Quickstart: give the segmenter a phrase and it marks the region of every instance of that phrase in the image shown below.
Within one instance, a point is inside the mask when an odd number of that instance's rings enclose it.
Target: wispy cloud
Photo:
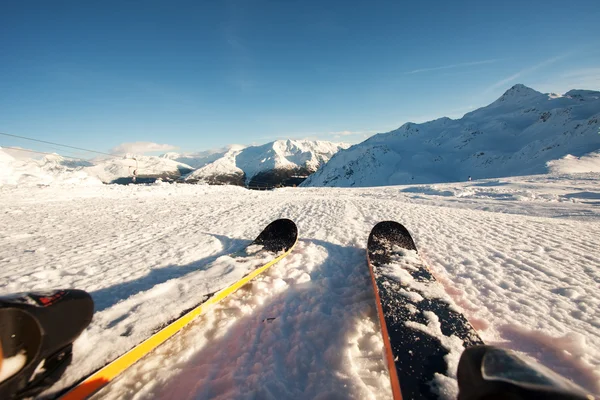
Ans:
[[[129,153],[138,154],[143,154],[151,152],[170,151],[176,149],[177,147],[172,145],[166,144],[161,144],[150,142],[131,142],[129,143],[123,143],[111,149],[111,153],[117,155],[121,155]]]
[[[298,132],[276,135],[264,136],[256,138],[258,144],[264,144],[264,140],[284,140],[288,139],[297,140],[315,140],[332,141],[343,140],[344,142],[355,143],[373,135],[377,133],[390,131],[392,129],[384,129],[380,130],[361,130],[353,131],[349,130],[322,132]]]
[[[545,60],[539,63],[529,67],[522,69],[511,75],[501,80],[494,83],[485,89],[486,92],[490,92],[500,88],[504,87],[510,83],[523,76],[529,75],[531,73],[551,65],[571,55],[571,53],[566,53],[568,54],[559,55]]]
[[[592,68],[581,68],[573,70],[568,71],[562,74],[562,77],[569,78],[583,78],[592,77],[596,78],[600,77],[600,68],[598,67],[594,67]]]
[[[346,130],[343,131],[331,133],[334,134],[336,136],[348,136],[357,134],[357,133],[352,131]]]
[[[600,68],[596,67],[588,67],[586,68],[577,68],[565,71],[559,74],[548,77],[533,84],[536,89],[545,92],[553,92],[563,94],[572,89],[577,89],[600,90]]]
[[[354,131],[346,130],[334,132],[329,132],[325,135],[331,136],[336,139],[344,138],[345,141],[353,137],[357,139],[368,137],[380,132],[381,131],[369,130]]]
[[[473,66],[487,64],[491,64],[500,61],[500,59],[490,59],[488,60],[484,60],[468,62],[441,66],[436,67],[424,68],[413,70],[405,73],[407,74],[413,74],[441,70],[457,68]]]

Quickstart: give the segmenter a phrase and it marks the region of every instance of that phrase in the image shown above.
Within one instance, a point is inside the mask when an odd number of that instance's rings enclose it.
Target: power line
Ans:
[[[52,153],[36,151],[32,150],[24,149],[16,147],[2,146],[0,146],[0,149],[7,149],[19,151],[28,152],[46,155],[56,155],[56,153]],[[74,157],[59,155],[64,158],[69,158],[75,160],[82,160],[79,158]]]
[[[77,147],[46,141],[37,139],[30,138],[22,136],[16,135],[0,132],[0,135],[11,137],[43,143],[58,146],[74,149],[84,151],[111,156],[116,158],[115,154],[111,154],[103,152]]]

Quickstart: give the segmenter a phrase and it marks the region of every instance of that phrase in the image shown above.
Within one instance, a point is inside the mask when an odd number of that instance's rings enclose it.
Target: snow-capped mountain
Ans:
[[[66,159],[56,154],[49,154],[41,157],[37,155],[33,158],[25,156],[33,154],[26,151],[16,153],[18,157],[14,157],[15,151],[0,148],[0,186],[6,185],[25,186],[42,186],[70,184],[87,185],[101,185],[100,180],[90,176],[82,170],[85,166],[92,165],[88,162],[83,160]]]
[[[212,163],[223,157],[230,151],[241,150],[247,146],[233,144],[223,148],[191,153],[185,153],[169,152],[160,156],[164,158],[180,162],[188,165],[196,169],[203,167],[208,164]]]
[[[68,159],[55,154],[37,157],[35,153],[29,153],[24,149],[25,156],[15,158],[9,150],[4,151],[0,149],[0,185],[45,184],[72,180],[75,173],[79,182],[88,179],[99,182],[128,184],[132,182],[145,183],[153,182],[157,179],[177,180],[183,176],[188,183],[228,184],[270,187],[289,182],[290,178],[296,175],[309,175],[330,159],[339,150],[350,145],[319,141],[291,140],[281,140],[258,146],[245,147],[240,145],[231,145],[221,149],[195,153],[166,153],[159,157],[128,154],[122,157],[103,158],[91,161]]]
[[[269,186],[282,184],[294,176],[301,175],[305,176],[312,173],[325,163],[338,151],[350,147],[346,144],[323,141],[295,140],[279,140],[260,146],[251,146],[247,147],[231,146],[223,153],[212,153],[201,161],[216,157],[213,161],[208,162],[186,177],[186,181],[191,182],[224,183],[254,186]],[[183,157],[176,160],[182,161]]]
[[[186,164],[168,158],[151,156],[127,155],[121,158],[109,158],[97,161],[93,165],[82,169],[90,176],[95,177],[106,183],[126,183],[134,177],[139,180],[144,180],[153,181],[158,178],[167,179],[176,179],[193,171],[192,167]]]
[[[520,84],[512,87],[498,99],[489,105],[466,114],[463,118],[455,120],[446,117],[420,124],[406,123],[396,130],[376,135],[361,143],[339,152],[324,166],[304,182],[302,186],[375,186],[418,183],[448,182],[466,180],[469,175],[475,178],[490,178],[544,173],[548,171],[547,163],[567,156],[580,157],[600,149],[600,91],[572,90],[563,95],[543,94]],[[568,165],[560,162],[551,165]]]
[[[56,154],[49,154],[41,156],[25,151],[18,153],[19,157],[14,157],[12,150],[0,148],[0,185],[17,185],[21,186],[50,185],[66,183],[91,184],[112,183],[130,183],[135,175],[138,182],[152,182],[158,178],[167,179],[176,179],[191,172],[193,168],[188,165],[169,159],[151,156],[138,156],[130,155],[91,161],[66,158]]]

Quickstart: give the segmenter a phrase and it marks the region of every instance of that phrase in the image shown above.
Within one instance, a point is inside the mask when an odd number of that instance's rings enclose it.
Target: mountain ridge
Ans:
[[[325,163],[338,151],[349,146],[348,144],[323,141],[286,139],[270,142],[259,146],[231,147],[217,159],[195,170],[184,178],[186,182],[221,184],[226,183],[244,186],[275,186],[288,183],[293,184],[297,181],[287,182],[291,178],[312,173]]]
[[[465,180],[469,176],[480,178],[535,174],[547,172],[546,162],[564,157],[568,154],[579,157],[600,149],[600,137],[597,133],[600,126],[600,92],[585,90],[571,90],[563,95],[543,94],[521,84],[513,86],[494,102],[465,114],[461,119],[440,118],[420,124],[409,122],[390,132],[377,134],[360,143],[339,152],[324,166],[304,182],[302,186],[380,186],[401,184],[447,182]]]

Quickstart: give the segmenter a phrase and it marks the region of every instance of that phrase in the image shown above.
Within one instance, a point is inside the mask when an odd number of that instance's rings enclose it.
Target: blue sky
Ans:
[[[4,1],[0,15],[0,131],[107,152],[123,143],[146,142],[164,145],[157,150],[177,147],[179,151],[197,151],[232,144],[260,144],[281,138],[305,138],[357,142],[375,133],[389,131],[408,121],[419,122],[443,116],[458,117],[470,110],[488,104],[517,82],[544,92],[563,92],[573,87],[600,90],[600,7],[597,0],[559,1],[373,1],[154,1],[30,1]],[[25,147],[52,152],[51,148],[0,136],[0,145]]]

